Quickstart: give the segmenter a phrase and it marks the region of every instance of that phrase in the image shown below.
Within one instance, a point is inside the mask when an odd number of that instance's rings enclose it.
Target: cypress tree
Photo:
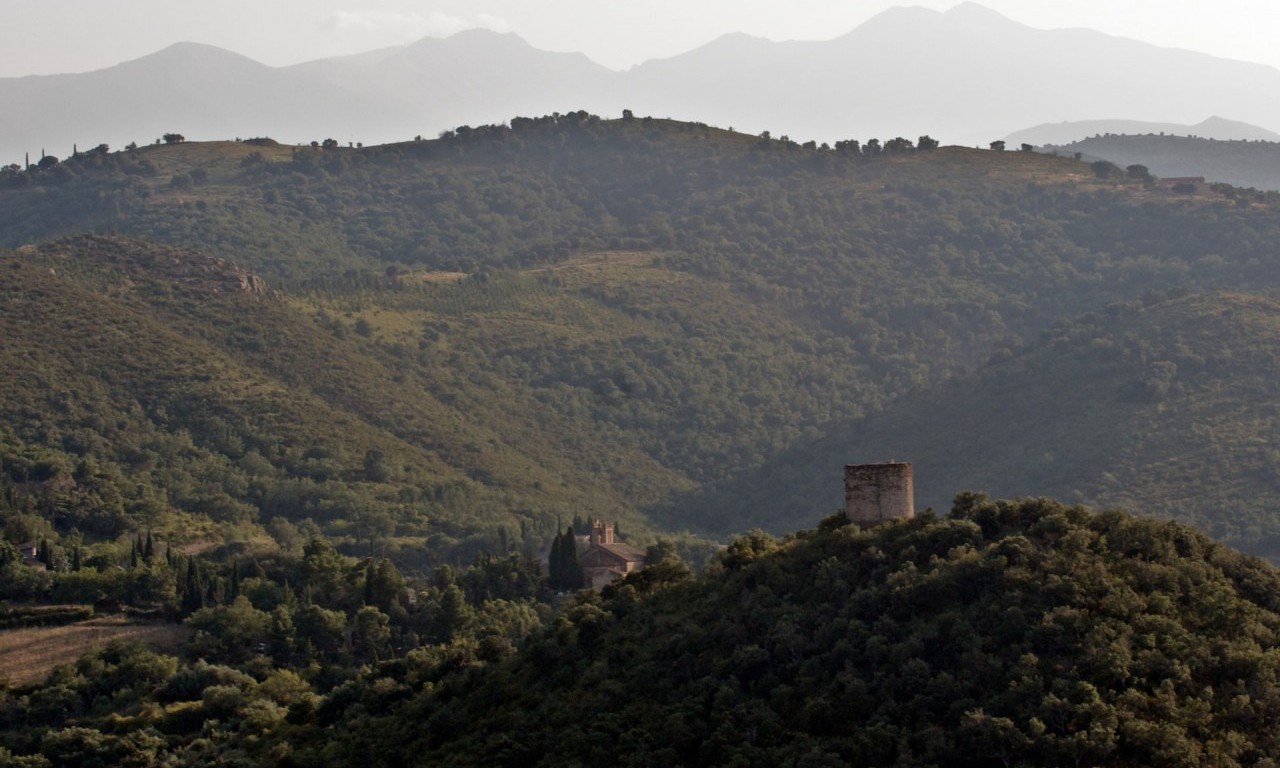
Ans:
[[[188,560],[186,580],[182,603],[182,611],[188,615],[204,607],[203,594],[200,585],[194,557]]]
[[[232,564],[228,594],[228,600],[233,600],[240,595],[240,578],[238,566],[238,561],[233,559]]]
[[[77,572],[81,570],[82,566],[81,551],[78,545],[73,548],[72,562],[71,567],[72,571]]]
[[[571,526],[565,533],[565,543],[562,547],[564,554],[564,577],[567,588],[574,589],[581,589],[585,582],[582,570],[578,560],[575,531]]]
[[[555,589],[559,589],[563,588],[563,562],[561,537],[558,532],[553,540],[548,560],[548,577],[551,587]]]
[[[134,569],[138,566],[139,558],[139,553],[136,541],[131,542],[130,565],[130,569]]]
[[[154,554],[154,544],[151,530],[148,529],[145,542],[143,557],[149,563],[153,560]]]

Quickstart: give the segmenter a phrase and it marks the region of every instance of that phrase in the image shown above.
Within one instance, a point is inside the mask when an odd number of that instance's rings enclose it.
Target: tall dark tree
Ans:
[[[548,559],[548,574],[549,582],[553,589],[562,589],[562,583],[564,579],[562,547],[562,536],[558,533],[553,539]]]
[[[189,615],[204,607],[204,593],[199,579],[199,575],[194,556],[188,560],[185,585],[182,602],[182,613]]]
[[[573,590],[582,588],[585,582],[577,553],[576,535],[573,526],[568,526],[564,532],[556,537],[552,546],[552,555],[549,561],[549,583],[552,588],[560,590]]]

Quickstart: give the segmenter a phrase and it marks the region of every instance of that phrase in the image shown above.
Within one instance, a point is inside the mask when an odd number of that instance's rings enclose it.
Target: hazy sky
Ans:
[[[429,35],[438,37],[476,26],[515,32],[540,49],[582,52],[605,66],[623,69],[646,59],[676,55],[729,32],[743,32],[772,39],[824,40],[841,35],[887,7],[914,5],[944,10],[957,4],[957,0],[789,0],[531,0],[0,0],[0,77],[92,70],[150,53],[178,41],[204,42],[237,52],[273,66],[406,43]],[[980,3],[1017,21],[1039,28],[1087,27],[1156,44],[1280,66],[1280,47],[1274,41],[1280,25],[1280,1],[1267,0],[987,0]]]

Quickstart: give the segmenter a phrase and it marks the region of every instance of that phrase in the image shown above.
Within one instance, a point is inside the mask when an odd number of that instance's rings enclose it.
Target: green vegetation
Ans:
[[[1280,749],[1270,726],[1278,682],[1270,661],[1280,623],[1277,573],[1264,563],[1239,556],[1184,527],[1109,513],[1096,515],[1043,500],[996,502],[962,494],[949,518],[892,524],[868,533],[831,521],[822,530],[782,543],[755,534],[733,543],[714,572],[693,582],[615,588],[566,610],[566,620],[507,662],[451,679],[404,702],[380,732],[358,706],[334,724],[334,734],[373,728],[369,743],[405,745],[370,763],[454,765],[761,765],[979,765],[997,759],[1009,764],[1198,765],[1205,759],[1246,766]]]
[[[1191,136],[1157,135],[1153,134],[1137,135],[1105,134],[1064,145],[1043,147],[1041,151],[1071,155],[1078,152],[1088,157],[1101,158],[1124,167],[1137,164],[1147,167],[1158,177],[1201,177],[1209,181],[1273,192],[1280,191],[1280,143],[1268,141],[1217,140]]]
[[[758,474],[737,481],[732,498],[724,489],[710,489],[682,503],[702,508],[707,521],[724,531],[751,524],[780,529],[812,519],[813,509],[834,509],[842,503],[836,478],[842,463],[890,456],[909,457],[915,464],[917,507],[946,508],[947,489],[963,484],[1003,496],[1043,492],[1075,502],[1133,508],[1192,524],[1244,551],[1280,558],[1280,497],[1277,493],[1280,457],[1273,440],[1280,427],[1274,404],[1280,393],[1280,302],[1254,294],[1219,292],[1112,304],[1101,311],[1045,331],[1036,344],[994,360],[976,372],[901,398],[869,418],[830,425],[823,438],[771,459]]]
[[[5,620],[78,627],[91,610],[181,623],[188,635],[181,656],[116,644],[56,670],[42,685],[0,693],[0,764],[281,764],[955,764],[977,754],[1016,764],[1254,763],[1277,750],[1261,723],[1273,722],[1274,572],[1182,528],[1035,501],[991,503],[965,495],[948,521],[927,518],[866,533],[827,520],[819,531],[781,541],[750,533],[722,552],[690,533],[654,545],[663,532],[805,527],[835,505],[842,462],[914,459],[924,508],[956,486],[1116,503],[1188,522],[1272,556],[1280,529],[1276,424],[1280,201],[1231,188],[1163,190],[1138,163],[1124,169],[1029,153],[940,148],[927,136],[820,147],[667,121],[572,114],[450,131],[439,140],[365,149],[176,141],[114,154],[104,147],[31,169],[0,170],[0,453],[0,597],[20,603]],[[615,519],[631,544],[648,547],[648,568],[602,595],[574,594],[578,520]],[[35,542],[38,566],[12,545]]]
[[[0,696],[5,758],[31,765],[79,765],[88,758],[179,765],[569,765],[987,765],[992,759],[1011,765],[1260,765],[1280,749],[1274,729],[1280,685],[1272,658],[1280,625],[1280,573],[1261,561],[1242,556],[1183,526],[1035,500],[995,502],[963,493],[946,519],[920,518],[861,531],[835,516],[815,530],[779,541],[757,532],[737,540],[698,578],[669,558],[604,591],[575,595],[543,629],[503,611],[507,632],[534,633],[521,650],[463,632],[444,644],[391,661],[379,660],[379,608],[361,607],[349,653],[366,654],[363,672],[343,683],[322,674],[276,670],[253,653],[193,640],[194,662],[115,645],[54,673],[43,686]],[[233,635],[267,622],[244,597],[225,607],[192,616],[199,636],[221,626]],[[471,616],[466,603],[435,612]]]
[[[7,338],[26,339],[30,349],[8,349],[5,445],[10,507],[26,515],[11,539],[72,530],[108,537],[152,527],[234,538],[258,536],[273,519],[316,526],[352,552],[366,548],[425,563],[497,550],[501,535],[549,548],[556,516],[604,513],[647,542],[656,528],[734,530],[732,492],[711,501],[689,493],[727,487],[854,418],[874,413],[906,393],[937,385],[1023,343],[1062,320],[1152,291],[1275,287],[1279,219],[1267,198],[1164,194],[1134,175],[1097,179],[1087,165],[1061,158],[947,148],[913,152],[907,140],[870,154],[855,141],[826,149],[661,120],[604,121],[573,113],[454,131],[442,139],[366,149],[281,147],[269,141],[161,145],[117,153],[93,150],[43,170],[9,173],[0,190],[0,240],[23,249],[6,269],[24,270],[4,308]],[[65,481],[87,457],[114,489],[80,504]],[[234,289],[246,276],[173,246],[191,247],[265,274],[276,294]],[[87,229],[145,236],[65,240],[28,249],[30,240]],[[41,494],[58,496],[68,515],[41,509]],[[48,478],[23,474],[43,461]]]

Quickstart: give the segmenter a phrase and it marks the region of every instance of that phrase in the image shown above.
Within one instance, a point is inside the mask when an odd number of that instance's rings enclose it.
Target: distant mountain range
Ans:
[[[1223,182],[1239,187],[1270,191],[1280,191],[1280,142],[1256,140],[1224,140],[1197,136],[1144,134],[1136,135],[1105,134],[1061,145],[1043,145],[1039,151],[1069,156],[1079,153],[1085,161],[1106,160],[1125,168],[1135,164],[1144,166],[1158,178],[1202,177],[1209,182]]]
[[[580,109],[615,116],[627,107],[639,115],[669,116],[806,140],[932,135],[949,143],[984,143],[1023,126],[1117,114],[1141,121],[1194,121],[1213,113],[1264,126],[1280,126],[1280,102],[1259,95],[1280,92],[1280,69],[1130,41],[1087,30],[1040,30],[1021,25],[972,2],[942,12],[915,7],[888,10],[845,35],[824,42],[773,42],[740,34],[728,35],[687,53],[616,73],[580,55],[537,51],[515,35],[476,30],[395,48],[277,68],[213,47],[183,42],[133,61],[90,73],[0,79],[0,163],[18,162],[29,152],[34,162],[42,151],[61,156],[97,144],[149,143],[168,131],[205,139],[269,135],[290,144],[333,137],[340,142],[387,143],[457,127]]]
[[[1044,124],[1012,133],[1005,138],[1010,145],[1026,143],[1037,145],[1064,145],[1094,137],[1117,136],[1169,136],[1198,138],[1222,141],[1255,141],[1280,142],[1280,134],[1249,124],[1214,116],[1194,125],[1126,120],[1092,120]]]

